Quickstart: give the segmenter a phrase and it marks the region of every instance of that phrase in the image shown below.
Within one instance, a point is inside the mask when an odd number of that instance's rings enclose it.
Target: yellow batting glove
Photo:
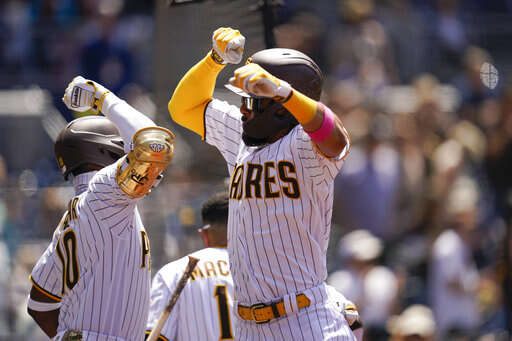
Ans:
[[[98,114],[102,109],[103,102],[105,97],[110,91],[98,83],[88,80],[81,76],[76,76],[68,85],[62,99],[68,109],[80,112],[84,112],[90,110],[95,114]]]
[[[272,98],[279,101],[287,98],[290,94],[292,89],[289,83],[273,76],[256,63],[249,63],[244,66],[239,68],[234,71],[234,77],[230,78],[229,83],[234,86],[238,87],[246,92],[259,97],[265,97]]]
[[[213,32],[212,38],[212,43],[213,47],[212,51],[212,55],[215,61],[221,64],[225,64],[229,63],[233,64],[237,64],[241,62],[243,54],[245,42],[245,38],[239,31],[229,27],[227,28],[222,27]]]

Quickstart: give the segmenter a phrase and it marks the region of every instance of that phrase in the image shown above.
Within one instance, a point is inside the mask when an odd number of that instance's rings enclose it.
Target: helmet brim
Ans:
[[[240,96],[245,97],[254,97],[256,96],[252,96],[248,93],[239,88],[228,83],[223,85],[229,90]]]

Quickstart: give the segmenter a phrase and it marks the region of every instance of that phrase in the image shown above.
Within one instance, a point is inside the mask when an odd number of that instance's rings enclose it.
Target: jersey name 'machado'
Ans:
[[[216,277],[222,276],[226,277],[230,276],[229,263],[223,260],[218,260],[216,261],[206,261],[199,263],[191,274],[191,280],[194,281],[197,279]]]
[[[255,198],[258,199],[262,198],[267,199],[278,198],[282,195],[291,199],[298,199],[300,196],[300,189],[295,166],[291,161],[280,161],[276,163],[273,161],[269,161],[262,164],[251,163],[235,165],[231,178],[230,191],[230,199],[234,199],[238,200]]]

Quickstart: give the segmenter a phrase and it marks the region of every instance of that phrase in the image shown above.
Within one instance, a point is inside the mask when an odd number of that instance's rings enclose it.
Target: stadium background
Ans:
[[[220,26],[238,27],[247,38],[246,56],[266,46],[297,48],[314,58],[325,72],[324,101],[340,114],[352,137],[353,151],[337,180],[331,240],[328,256],[329,279],[347,289],[345,293],[359,304],[369,340],[388,340],[393,317],[413,304],[430,305],[436,293],[433,282],[431,257],[437,236],[458,223],[472,235],[466,242],[477,271],[470,300],[478,304],[477,321],[472,333],[453,331],[450,340],[510,340],[510,265],[512,185],[512,90],[511,75],[512,0],[329,0],[317,1],[295,0],[272,1],[218,0],[193,2],[170,7],[166,1],[102,0],[5,0],[0,3],[0,270],[0,340],[45,340],[24,309],[31,268],[47,244],[73,190],[63,182],[53,155],[52,141],[65,122],[77,117],[59,101],[68,82],[77,74],[98,81],[159,123],[175,132],[177,154],[160,187],[139,205],[151,240],[154,272],[166,263],[202,246],[195,229],[201,225],[198,209],[203,199],[226,185],[226,167],[219,153],[171,121],[165,105],[182,74],[209,50],[211,31]],[[236,104],[239,100],[221,87],[234,67],[229,66],[218,83],[215,95]]]

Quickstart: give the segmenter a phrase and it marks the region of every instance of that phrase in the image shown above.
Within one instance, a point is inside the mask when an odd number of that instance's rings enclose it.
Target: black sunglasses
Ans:
[[[242,103],[247,109],[252,111],[256,113],[261,113],[273,102],[274,102],[272,99],[268,98],[243,97],[242,98],[241,96],[242,102]]]

